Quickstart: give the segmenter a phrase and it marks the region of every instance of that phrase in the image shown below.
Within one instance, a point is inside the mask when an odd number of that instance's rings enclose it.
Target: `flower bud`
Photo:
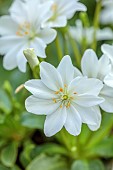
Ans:
[[[35,50],[32,48],[28,48],[23,51],[23,52],[32,70],[37,66],[39,65],[39,61],[35,53]]]

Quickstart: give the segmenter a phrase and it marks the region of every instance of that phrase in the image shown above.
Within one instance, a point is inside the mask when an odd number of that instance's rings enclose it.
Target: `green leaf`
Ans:
[[[8,14],[8,8],[10,7],[12,0],[0,0],[0,15],[4,14]]]
[[[31,152],[33,149],[35,145],[30,143],[26,143],[28,144],[24,147],[24,149],[20,155],[20,160],[21,164],[25,167],[29,164],[32,158],[31,157]]]
[[[57,144],[51,143],[47,143],[49,144],[44,144],[36,147],[32,150],[31,155],[33,158],[42,153],[45,153],[50,155],[59,154],[65,155],[69,155],[68,151],[63,147]]]
[[[14,142],[10,144],[3,149],[1,153],[1,160],[4,165],[8,167],[10,167],[14,166],[16,160],[17,154],[17,143]]]
[[[25,112],[22,117],[21,122],[23,126],[31,128],[43,129],[44,124],[45,116],[40,116],[36,115],[26,112]]]
[[[0,108],[1,112],[6,113],[10,113],[12,109],[11,102],[4,90],[1,90],[0,88]]]
[[[8,170],[10,169],[0,164],[0,170]]]
[[[113,137],[109,137],[111,138],[107,138],[102,141],[91,149],[89,150],[89,154],[95,156],[96,155],[101,156],[106,158],[113,157]]]
[[[100,160],[96,159],[97,160],[89,160],[91,161],[85,160],[78,160],[73,163],[72,166],[71,170],[105,170],[105,168],[103,164]]]
[[[75,161],[72,165],[72,166],[71,170],[89,170],[89,166],[87,161],[85,160],[79,160]]]
[[[105,170],[104,164],[102,163],[103,162],[97,159],[95,160],[90,161],[89,168],[89,170]]]
[[[16,165],[12,168],[10,169],[12,170],[22,170],[17,166]]]
[[[38,170],[36,169],[41,170],[68,170],[66,163],[66,160],[61,158],[60,156],[50,157],[43,155],[41,155],[37,157],[28,165],[29,166],[25,169],[28,170]]]

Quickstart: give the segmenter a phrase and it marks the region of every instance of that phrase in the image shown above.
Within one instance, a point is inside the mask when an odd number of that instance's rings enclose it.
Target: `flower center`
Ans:
[[[33,31],[33,27],[32,29],[30,23],[26,22],[22,23],[24,24],[19,25],[18,29],[16,33],[17,36],[21,36],[21,37],[25,36],[29,36],[27,37],[31,40],[35,38],[36,36],[36,34],[34,30]]]
[[[55,93],[57,96],[57,98],[54,98],[53,101],[54,103],[61,102],[60,108],[62,108],[62,106],[66,106],[66,108],[69,108],[71,104],[71,102],[74,98],[71,96],[73,95],[68,93],[67,87],[65,84],[64,88],[61,88],[57,91]],[[74,96],[75,94],[76,93],[73,94]]]
[[[24,36],[29,34],[30,32],[30,27],[31,27],[29,23],[25,22],[24,23],[20,25],[16,33],[18,36]]]
[[[62,99],[65,100],[67,100],[68,99],[68,95],[63,95]]]

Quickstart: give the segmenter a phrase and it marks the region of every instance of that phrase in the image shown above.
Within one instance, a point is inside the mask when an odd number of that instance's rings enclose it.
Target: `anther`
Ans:
[[[57,103],[56,99],[52,99],[54,103]]]
[[[55,94],[59,94],[59,91],[56,91]]]
[[[77,94],[77,92],[74,92],[74,94]]]
[[[60,92],[63,92],[63,90],[64,89],[60,88]]]

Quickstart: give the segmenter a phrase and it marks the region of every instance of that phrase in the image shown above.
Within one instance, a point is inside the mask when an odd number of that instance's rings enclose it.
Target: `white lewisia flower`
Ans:
[[[70,34],[72,37],[73,38],[79,43],[81,43],[83,40],[84,39],[86,40],[88,45],[89,45],[93,42],[94,38],[95,30],[93,27],[84,27],[81,20],[77,19],[79,20],[76,20],[75,24],[77,25],[75,26],[70,26],[69,29]],[[113,38],[113,32],[110,28],[106,27],[107,28],[101,29],[96,30],[96,39],[97,41],[106,40],[112,40]]]
[[[27,61],[23,54],[23,50],[27,48],[34,48],[37,56],[44,58],[46,57],[45,50],[46,46],[54,40],[56,36],[56,31],[52,29],[48,28],[46,28],[42,29],[41,26],[44,21],[48,18],[49,11],[51,7],[52,3],[50,2],[45,3],[41,5],[39,4],[37,0],[32,1],[28,1],[28,3],[25,3],[21,1],[17,0],[15,0],[10,10],[10,15],[8,16],[2,16],[0,19],[0,36],[1,34],[0,41],[0,53],[5,55],[3,61],[3,67],[9,70],[13,69],[18,66],[19,70],[23,72],[27,71],[26,70],[26,63]]]
[[[101,47],[103,53],[107,56],[109,57],[107,58],[109,58],[111,62],[112,68],[111,72],[106,76],[104,80],[105,84],[106,84],[111,87],[113,87],[113,45],[103,44]]]
[[[75,136],[79,134],[81,130],[81,126],[82,122],[87,124],[90,126],[88,127],[97,126],[101,120],[101,115],[98,109],[97,105],[103,102],[103,98],[98,97],[98,95],[103,86],[103,85],[100,80],[94,79],[88,79],[85,77],[76,77],[74,80],[74,68],[72,64],[71,60],[69,56],[65,56],[60,63],[57,69],[50,64],[43,61],[40,65],[40,72],[41,80],[31,80],[25,83],[25,88],[30,91],[33,95],[27,98],[25,104],[27,111],[38,115],[47,115],[46,118],[44,126],[44,131],[46,135],[47,136],[51,136],[55,134],[60,131],[63,127],[64,126],[69,133]]]
[[[53,3],[52,7],[51,8],[51,15],[50,19],[46,22],[45,22],[44,26],[55,27],[65,27],[67,23],[67,20],[72,18],[75,13],[75,12],[80,11],[86,11],[86,9],[85,5],[81,4],[83,3],[77,2],[80,0],[51,0]],[[43,0],[43,2],[50,1],[50,0]]]
[[[104,9],[102,10],[100,18],[101,23],[106,24],[108,24],[113,23],[113,0],[104,0],[102,1]]]
[[[83,56],[81,63],[81,67],[83,75],[88,77],[89,78],[96,78],[102,81],[104,85],[104,86],[101,91],[99,95],[99,96],[104,98],[105,100],[104,102],[100,104],[100,106],[103,110],[107,112],[111,112],[112,114],[113,110],[113,88],[110,87],[104,84],[104,78],[108,75],[111,70],[111,68],[110,61],[108,57],[104,55],[98,60],[98,59],[94,51],[89,49],[88,51],[87,49]]]

